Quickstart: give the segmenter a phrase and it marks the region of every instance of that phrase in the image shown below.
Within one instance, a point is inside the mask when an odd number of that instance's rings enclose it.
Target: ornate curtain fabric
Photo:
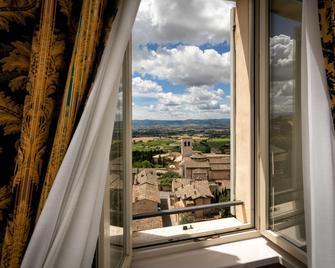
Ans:
[[[109,183],[108,178],[110,155],[114,125],[117,109],[120,75],[124,54],[131,34],[131,30],[135,19],[140,0],[122,0],[120,4],[105,48],[99,66],[91,91],[79,122],[62,163],[31,238],[22,263],[22,268],[59,267],[91,267],[98,235],[105,188]],[[109,250],[103,254],[110,254]]]
[[[29,239],[63,159],[84,105],[91,85],[108,30],[111,27],[113,16],[116,11],[113,1],[101,0],[84,0],[80,1],[70,0],[0,0],[0,179],[0,245],[1,267],[19,267]]]
[[[319,23],[321,35],[321,39],[324,61],[326,71],[327,81],[328,86],[329,90],[330,104],[332,113],[334,128],[335,126],[335,1],[331,0],[318,0],[319,14]]]

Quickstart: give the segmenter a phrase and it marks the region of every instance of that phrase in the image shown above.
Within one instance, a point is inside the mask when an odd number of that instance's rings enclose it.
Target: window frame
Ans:
[[[297,247],[277,234],[277,233],[269,229],[268,218],[269,220],[269,208],[270,204],[269,195],[269,184],[270,180],[269,175],[269,105],[269,13],[269,0],[258,0],[257,5],[256,12],[260,12],[255,16],[259,18],[256,23],[257,25],[256,47],[258,57],[256,61],[256,68],[257,74],[256,87],[258,90],[256,91],[258,103],[256,106],[257,110],[256,122],[257,136],[256,142],[257,146],[256,152],[258,156],[258,160],[256,174],[256,203],[258,208],[256,212],[257,224],[257,228],[262,236],[263,236],[286,251],[301,262],[307,265],[307,253]]]
[[[125,50],[121,71],[120,81],[123,85],[122,104],[123,123],[122,140],[122,150],[123,154],[122,163],[124,173],[122,182],[123,186],[123,192],[122,190],[123,200],[122,208],[123,214],[123,232],[122,243],[123,253],[120,267],[130,267],[132,260],[132,231],[131,227],[132,213],[132,200],[131,191],[132,181],[127,179],[132,177],[132,143],[131,120],[132,114],[131,73],[131,37]],[[107,178],[104,194],[104,199],[100,224],[99,237],[97,245],[97,262],[95,267],[111,267],[110,250],[111,250],[110,227],[110,215],[111,211],[110,204],[110,182]]]
[[[243,27],[242,32],[248,28],[247,31],[248,38],[247,51],[244,51],[245,61],[246,59],[245,69],[247,69],[246,75],[248,76],[248,88],[250,92],[250,97],[246,100],[250,108],[247,118],[240,115],[240,121],[244,120],[251,124],[247,131],[251,134],[246,139],[251,142],[247,145],[250,152],[248,156],[250,159],[250,172],[248,171],[246,176],[239,175],[240,180],[250,182],[250,193],[249,200],[244,200],[240,198],[233,191],[244,187],[236,187],[236,182],[237,178],[232,179],[232,176],[236,176],[236,166],[234,166],[231,178],[231,182],[234,184],[231,189],[231,200],[241,200],[245,201],[243,207],[247,204],[248,213],[245,213],[246,208],[239,209],[231,206],[232,212],[239,210],[237,213],[242,219],[243,215],[248,214],[249,221],[245,223],[240,220],[242,224],[238,226],[225,228],[219,230],[205,231],[190,235],[170,238],[168,237],[159,242],[149,243],[145,243],[138,245],[133,245],[133,249],[140,249],[146,247],[150,247],[161,246],[161,244],[168,246],[172,243],[181,243],[186,242],[191,239],[207,239],[211,237],[218,237],[225,235],[233,234],[234,232],[249,231],[255,228],[255,156],[254,152],[255,144],[255,95],[254,54],[255,31],[254,14],[255,10],[254,1],[248,1],[247,6],[248,22],[248,26],[242,25],[241,28]],[[236,95],[231,93],[231,103],[233,103],[233,112],[230,117],[236,122],[236,106],[242,107],[242,105],[236,103]],[[231,144],[234,160],[232,164],[236,161],[236,145],[240,141],[235,136]],[[128,66],[130,66],[130,71],[128,72],[128,76],[132,77],[131,64],[132,59],[130,55]],[[233,80],[234,92],[236,89],[236,76]],[[236,13],[235,15],[235,25],[233,26],[234,32],[236,28]],[[239,46],[244,48],[241,40]],[[129,202],[133,202],[130,196]],[[131,87],[131,82],[129,82],[129,87]],[[129,129],[131,131],[131,125]],[[235,134],[235,129],[233,131]]]
[[[125,192],[124,204],[125,214],[124,239],[125,253],[122,267],[130,267],[131,259],[139,259],[168,254],[243,240],[263,236],[287,252],[302,263],[307,264],[307,254],[295,246],[279,236],[268,228],[268,214],[269,198],[268,194],[269,176],[269,157],[268,153],[269,137],[268,104],[269,60],[268,56],[269,34],[269,0],[254,0],[249,2],[250,26],[249,32],[251,35],[248,46],[251,59],[249,68],[250,82],[250,87],[253,93],[250,100],[254,111],[251,116],[251,122],[253,127],[252,136],[253,144],[251,145],[252,155],[252,168],[250,176],[252,183],[251,193],[253,202],[250,225],[244,229],[232,232],[215,232],[201,233],[198,238],[189,240],[182,240],[144,248],[133,249],[132,244],[132,233],[131,229],[132,213],[131,180],[124,180]],[[125,115],[125,142],[125,151],[126,159],[124,163],[127,168],[127,174],[126,178],[131,178],[132,164],[131,156],[132,148],[131,108],[132,106],[131,83],[132,79],[131,56],[131,39],[130,39],[123,66],[123,70],[126,75],[123,78],[123,82],[126,86],[124,97],[125,101],[124,109]],[[102,256],[109,255],[110,246],[108,242],[106,248],[106,241],[109,241],[109,231],[103,226],[106,221],[102,216],[102,227],[100,229],[100,234],[103,239],[101,248],[99,243],[98,251],[104,251],[104,254],[99,255],[99,263]],[[108,208],[108,218],[109,216],[109,199],[107,207],[105,199],[104,209]]]

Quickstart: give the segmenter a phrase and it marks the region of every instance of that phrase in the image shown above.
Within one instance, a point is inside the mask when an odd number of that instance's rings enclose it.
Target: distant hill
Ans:
[[[205,128],[203,127],[214,128],[229,128],[230,126],[230,119],[205,119],[201,120],[195,119],[189,119],[185,120],[134,120],[132,121],[132,125],[134,129],[153,128],[165,128],[169,127],[174,128],[183,128],[198,127]]]

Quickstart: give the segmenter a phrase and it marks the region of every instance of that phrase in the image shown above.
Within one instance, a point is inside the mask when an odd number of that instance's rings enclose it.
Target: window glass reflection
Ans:
[[[124,174],[123,155],[124,157],[123,146],[124,141],[123,136],[124,125],[123,114],[123,87],[120,85],[118,96],[117,109],[114,126],[112,142],[110,154],[110,194],[110,229],[111,255],[110,257],[111,267],[119,267],[122,263],[124,255],[123,240],[123,214],[124,210],[123,199],[124,194],[123,190]]]
[[[301,8],[302,6],[300,1],[286,1],[272,0],[270,3],[270,27],[269,54],[270,68],[269,101],[270,125],[269,136],[270,144],[269,148],[270,172],[270,212],[269,227],[280,234],[284,238],[305,250],[305,233],[303,195],[301,139],[301,99],[300,94],[301,90],[300,77],[301,31]]]

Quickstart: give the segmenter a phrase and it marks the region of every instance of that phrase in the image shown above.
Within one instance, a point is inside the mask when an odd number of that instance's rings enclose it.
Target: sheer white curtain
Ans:
[[[99,230],[99,225],[106,182],[111,141],[116,110],[118,88],[123,57],[131,32],[132,26],[136,15],[140,0],[123,0],[120,5],[97,73],[92,90],[73,138],[59,171],[44,208],[35,229],[24,257],[21,267],[33,268],[46,267],[91,267]]]
[[[304,177],[304,191],[308,257],[309,267],[314,268],[322,268],[335,267],[335,153],[335,142],[334,133],[328,100],[328,96],[326,78],[321,46],[319,25],[318,18],[318,0],[303,0],[303,22],[302,73],[302,103],[303,127],[302,131],[303,135]]]

